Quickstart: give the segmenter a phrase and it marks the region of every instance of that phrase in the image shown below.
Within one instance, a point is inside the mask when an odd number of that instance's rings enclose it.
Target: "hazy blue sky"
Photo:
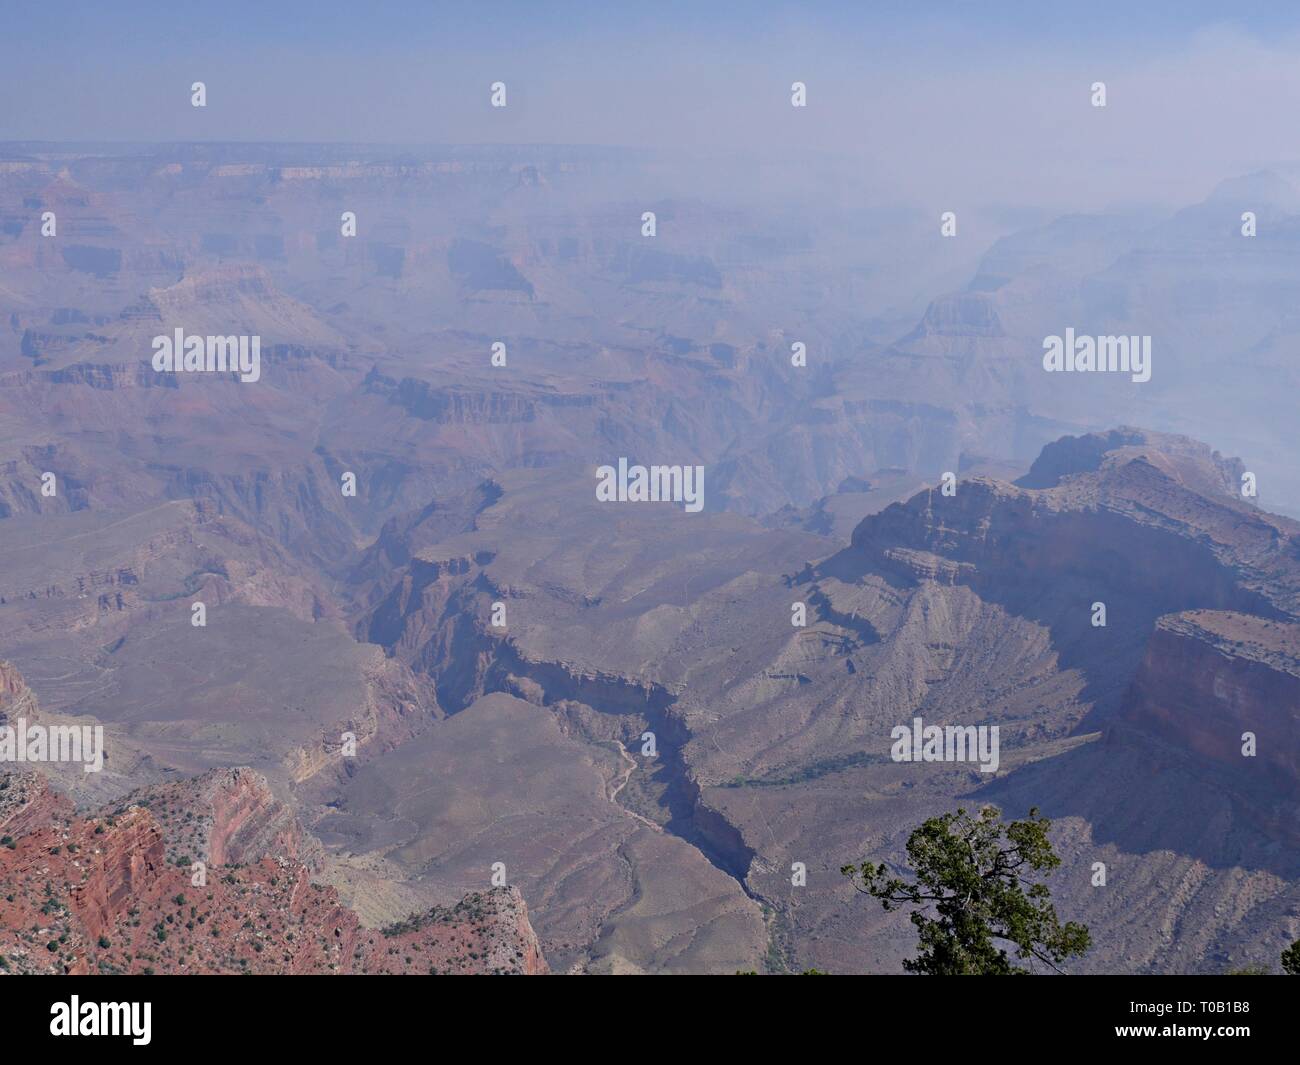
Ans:
[[[0,41],[0,139],[598,143],[767,152],[795,157],[801,152],[832,152],[857,160],[881,182],[928,196],[1038,200],[1090,206],[1115,200],[1193,200],[1223,176],[1259,166],[1300,163],[1292,131],[1300,114],[1300,4],[1072,3],[721,4],[660,2],[632,4],[272,2],[71,3],[8,1]],[[488,107],[488,85],[497,79],[509,85],[510,106],[502,112]],[[1088,106],[1088,85],[1105,80],[1111,97],[1105,111]],[[789,86],[796,79],[808,83],[808,109],[789,107]],[[191,108],[188,87],[197,79],[208,85],[208,108]]]

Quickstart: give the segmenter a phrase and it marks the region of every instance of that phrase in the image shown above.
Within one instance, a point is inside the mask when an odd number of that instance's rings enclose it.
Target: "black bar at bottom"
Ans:
[[[676,1042],[687,1029],[698,1048],[713,1042],[729,1055],[744,1047],[807,1049],[828,1038],[845,1038],[867,1046],[895,1037],[921,1049],[1084,1049],[1107,1046],[1186,1048],[1199,1043],[1219,1054],[1243,1047],[1258,1051],[1291,1045],[1300,980],[1227,977],[1044,977],[950,980],[920,977],[759,978],[711,977],[709,988],[626,978],[546,978],[517,980],[417,977],[14,977],[1,981],[6,1050],[72,1048],[147,1053],[239,1046],[269,1050],[375,1053],[379,1042],[412,1039],[460,1058],[467,1037],[489,1057],[556,1048],[595,1050],[638,1030],[651,1046],[660,1039]]]

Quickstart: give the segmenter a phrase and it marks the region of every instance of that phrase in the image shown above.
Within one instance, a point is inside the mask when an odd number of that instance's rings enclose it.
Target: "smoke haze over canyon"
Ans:
[[[917,14],[731,8],[631,16],[397,5],[368,14],[325,3],[304,23],[241,3],[203,14],[98,10],[16,5],[0,83],[0,572],[0,920],[0,969],[20,973],[895,973],[916,948],[912,925],[854,891],[840,867],[863,858],[900,868],[911,829],[958,806],[1044,812],[1062,863],[1049,879],[1057,906],[1093,932],[1082,973],[1207,973],[1269,965],[1300,935],[1300,473],[1295,458],[1300,352],[1300,162],[1277,117],[1300,102],[1298,28],[1270,9],[1239,21],[1134,12],[1125,34],[1042,22],[1029,7],[924,6]],[[951,755],[964,731],[997,744],[996,760]],[[939,757],[920,754],[924,724],[955,729]],[[102,734],[101,768],[67,753]]]

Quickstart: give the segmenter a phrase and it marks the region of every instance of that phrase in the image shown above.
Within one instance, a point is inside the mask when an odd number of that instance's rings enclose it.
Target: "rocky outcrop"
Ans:
[[[930,304],[915,330],[905,338],[904,343],[927,337],[1001,337],[1005,334],[992,299],[986,294],[977,292],[962,292],[941,297]]]
[[[471,970],[498,974],[545,975],[549,970],[536,935],[530,923],[526,903],[517,889],[505,887],[470,894],[454,906],[434,908],[382,929],[384,941],[369,941],[366,953],[365,971],[398,974],[414,971],[415,958],[424,966],[430,957],[441,954],[445,959],[441,972],[453,974]]]
[[[1244,466],[1240,459],[1227,459],[1200,442],[1186,437],[1154,433],[1130,427],[1121,427],[1107,432],[1064,437],[1045,446],[1026,475],[1016,482],[1021,488],[1054,488],[1066,478],[1076,474],[1097,472],[1105,462],[1113,463],[1140,456],[1159,466],[1186,485],[1212,497],[1223,496],[1237,498]]]
[[[383,931],[363,927],[356,913],[341,904],[335,888],[317,883],[300,856],[316,847],[257,773],[235,768],[141,792],[115,807],[80,816],[36,774],[0,774],[0,893],[8,900],[0,912],[0,971],[26,973],[544,973],[548,970],[521,896],[513,887],[472,894],[453,907],[423,912]],[[176,852],[198,841],[206,848],[192,856]]]
[[[898,560],[900,550],[927,553],[956,564],[973,564],[971,579],[993,587],[1079,574],[1096,584],[1123,587],[1159,606],[1160,613],[1200,607],[1281,616],[1300,616],[1300,524],[1259,510],[1220,491],[1209,497],[1197,488],[1215,477],[1207,470],[1181,470],[1178,463],[1121,447],[1106,456],[1093,472],[1065,476],[1053,487],[1033,490],[979,477],[958,482],[953,496],[932,488],[864,520],[853,532],[852,547],[873,562]]]
[[[1228,772],[1229,778],[1268,812],[1270,820],[1293,841],[1300,841],[1296,813],[1300,798],[1300,624],[1275,621],[1231,612],[1191,611],[1160,618],[1125,703],[1121,720],[1201,757]]]
[[[71,818],[74,806],[67,797],[54,790],[46,778],[28,770],[19,772],[0,772],[0,838],[14,838],[28,833],[46,824]]]
[[[89,848],[85,877],[72,889],[71,906],[85,928],[88,939],[96,940],[116,925],[119,915],[130,910],[137,898],[146,897],[165,875],[163,834],[160,826],[144,809],[133,808],[119,817],[95,825],[90,838],[81,846]],[[70,840],[81,834],[75,821],[71,826],[65,846],[78,846]],[[96,836],[97,830],[106,824],[104,831]]]
[[[39,716],[36,698],[18,670],[12,663],[0,659],[0,726],[21,717],[34,722]]]
[[[366,697],[355,714],[322,733],[317,743],[296,748],[286,756],[285,764],[294,783],[301,784],[332,768],[337,773],[348,772],[341,757],[345,733],[351,735],[356,750],[348,758],[366,757],[391,748],[419,733],[440,712],[436,698],[401,660],[386,658],[379,649],[374,649],[370,661],[362,669]]]
[[[281,856],[313,866],[321,851],[318,843],[304,832],[291,807],[276,797],[265,778],[246,767],[215,769],[191,779],[165,783],[133,792],[124,805],[137,804],[148,808],[161,827],[167,846],[167,860],[175,864],[201,861],[210,866],[254,863],[267,856]]]
[[[1130,637],[1104,661],[1088,658],[1087,625],[1054,623],[1054,642],[1093,675],[1095,686],[1117,677],[1125,687],[1106,741],[1124,746],[1131,729],[1158,739],[1190,758],[1274,838],[1295,839],[1300,766],[1300,524],[1259,510],[1239,496],[1242,464],[1189,439],[1125,428],[1061,440],[1045,448],[1027,475],[1015,485],[979,478],[959,482],[952,496],[934,488],[862,521],[838,564],[855,560],[908,586],[963,585],[1030,617],[1050,617],[1061,599],[1080,619],[1096,600],[1106,604],[1111,625],[1127,624]],[[844,572],[827,563],[822,572]]]

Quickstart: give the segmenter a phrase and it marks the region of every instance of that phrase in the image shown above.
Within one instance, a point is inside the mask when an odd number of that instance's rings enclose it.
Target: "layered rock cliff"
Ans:
[[[1294,843],[1300,842],[1300,704],[1300,625],[1222,611],[1190,611],[1160,618],[1147,646],[1145,655],[1125,701],[1120,721],[1210,762],[1225,771],[1224,779],[1237,786],[1270,831]]]
[[[0,971],[27,973],[545,973],[547,968],[521,896],[511,887],[472,894],[456,906],[424,912],[384,931],[363,927],[355,912],[340,903],[336,889],[316,882],[305,858],[320,850],[260,777],[246,769],[230,769],[148,790],[112,807],[81,815],[41,777],[32,773],[0,774],[0,890],[7,902],[0,910]]]

